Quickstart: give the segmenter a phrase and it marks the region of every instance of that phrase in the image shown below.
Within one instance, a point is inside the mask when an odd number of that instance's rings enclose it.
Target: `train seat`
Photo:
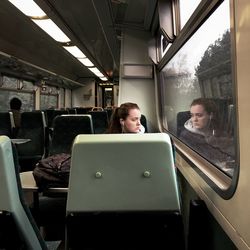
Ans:
[[[94,107],[90,110],[93,111],[101,111],[105,110],[101,107],[96,107],[98,106]]]
[[[180,135],[182,130],[184,129],[184,125],[187,120],[190,119],[191,115],[190,116],[190,111],[180,111],[182,112],[178,112],[177,115],[177,136],[179,136]]]
[[[67,108],[68,114],[76,114],[76,109],[74,108]]]
[[[170,138],[166,133],[148,133],[146,134],[122,134],[80,135],[76,137],[73,146],[70,178],[66,209],[66,248],[71,249],[92,249],[101,249],[105,248],[114,249],[183,249],[183,228],[179,193]]]
[[[45,111],[44,109],[47,125],[50,129],[51,128],[53,123],[54,118],[57,116],[65,114],[69,114],[69,111],[68,110],[64,110],[50,109],[46,109]]]
[[[147,119],[145,115],[141,114],[141,118],[140,121],[142,125],[143,125],[145,129],[145,133],[149,132],[148,131],[147,124]]]
[[[76,113],[79,114],[88,114],[88,112],[92,110],[92,107],[73,107],[76,109]]]
[[[10,138],[6,136],[0,136],[0,181],[1,185],[0,194],[0,249],[24,249],[31,250],[48,249],[46,242],[44,241],[24,200],[19,173],[14,163]],[[59,242],[54,242],[54,249],[58,248]]]
[[[100,134],[105,133],[108,127],[108,114],[106,110],[92,110],[94,111],[89,111],[88,114],[90,114],[92,118],[94,131],[95,134]]]
[[[49,155],[61,153],[71,153],[71,150],[73,142],[75,138],[78,134],[92,134],[93,132],[93,126],[92,119],[90,115],[76,115],[73,114],[69,115],[63,115],[55,117],[53,123],[53,133],[50,146],[49,149]]]
[[[21,125],[18,131],[16,138],[21,139],[30,139],[29,143],[20,144],[16,145],[18,153],[20,165],[22,171],[28,171],[33,170],[35,165],[38,161],[44,157],[45,153],[45,140],[46,123],[45,116],[43,111],[31,111],[27,112],[23,112],[21,115]]]
[[[12,112],[0,112],[0,122],[1,120],[0,127],[0,135],[5,135],[11,138],[14,137],[14,133],[15,127],[14,123],[13,114]]]
[[[108,117],[108,121],[110,122],[111,117],[114,110],[114,108],[112,107],[107,107],[104,109],[107,113]]]

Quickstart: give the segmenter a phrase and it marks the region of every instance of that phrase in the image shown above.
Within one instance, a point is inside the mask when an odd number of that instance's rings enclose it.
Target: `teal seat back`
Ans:
[[[23,198],[21,197],[22,193],[19,175],[16,171],[15,165],[14,165],[12,149],[11,144],[9,137],[5,136],[0,136],[0,181],[1,185],[0,192],[0,211],[4,211],[10,213],[14,219],[15,225],[16,225],[21,238],[24,240],[26,247],[25,249],[35,250],[43,249],[47,249],[46,245],[41,239],[41,237],[38,232],[38,229],[32,220],[31,216],[26,209]],[[12,238],[16,237],[14,234]]]
[[[126,134],[78,135],[75,140],[73,145],[71,167],[67,205],[67,212],[110,211],[180,211],[179,195],[173,158],[172,148],[170,138],[167,134],[161,133],[150,133],[146,134]]]

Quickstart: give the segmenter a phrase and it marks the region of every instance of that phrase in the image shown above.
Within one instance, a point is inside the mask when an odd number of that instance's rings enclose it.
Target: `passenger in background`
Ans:
[[[21,121],[21,109],[22,103],[20,99],[16,97],[15,97],[10,100],[10,110],[13,114],[14,121],[16,129],[18,129],[20,127]]]
[[[114,110],[112,115],[107,133],[143,133],[145,132],[145,128],[141,125],[140,121],[141,117],[141,112],[139,107],[136,103],[132,103],[128,102],[122,104]]]
[[[209,99],[205,98],[199,98],[192,101],[190,108],[191,118],[185,122],[184,126],[184,130],[180,133],[180,139],[182,140],[192,148],[202,155],[204,157],[216,165],[220,167],[225,167],[225,163],[231,162],[230,163],[234,162],[235,153],[234,152],[233,140],[226,135],[223,131],[221,131],[218,125],[218,120],[219,122],[217,107],[213,101]],[[232,167],[232,164],[229,165]]]

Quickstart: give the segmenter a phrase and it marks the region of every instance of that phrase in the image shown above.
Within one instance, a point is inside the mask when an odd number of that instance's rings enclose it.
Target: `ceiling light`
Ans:
[[[105,77],[101,77],[99,78],[103,81],[107,81],[109,80]]]
[[[41,17],[46,16],[46,13],[32,0],[24,0],[26,1],[20,0],[9,0],[13,5],[26,15],[32,17]]]
[[[84,66],[88,67],[92,67],[95,65],[87,58],[78,58],[78,59]]]
[[[70,40],[60,29],[51,19],[32,19],[32,21],[33,21],[49,35],[55,40],[59,42],[65,43],[70,42]]]
[[[94,74],[100,78],[100,77],[104,77],[104,75],[95,67],[91,68],[87,68],[94,73]]]
[[[67,35],[65,35],[63,31],[50,19],[48,17],[46,13],[32,0],[9,0],[10,4],[11,3],[22,12],[27,16],[29,16],[34,23],[35,23],[56,41],[62,43],[66,43],[70,42],[70,40]],[[80,61],[83,65],[87,67],[92,67],[88,69],[90,70],[103,81],[107,81],[108,80],[94,65],[77,46],[63,46],[66,50]],[[119,0],[122,2],[125,0]]]
[[[13,5],[26,15],[30,17],[32,21],[33,21],[48,34],[54,39],[59,42],[66,43],[71,41],[52,20],[48,18],[45,12],[32,0],[24,0],[26,1],[20,0],[9,0]]]
[[[96,74],[96,73],[100,73],[100,71],[95,67],[91,68],[89,68],[89,70]]]
[[[75,57],[78,58],[86,58],[86,57],[83,53],[78,47],[74,46],[63,46],[63,48],[64,48],[71,54]]]
[[[100,72],[94,74],[100,78],[105,76]]]

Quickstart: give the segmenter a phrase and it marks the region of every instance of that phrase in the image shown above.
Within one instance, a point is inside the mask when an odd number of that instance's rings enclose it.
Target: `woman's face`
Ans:
[[[195,106],[191,106],[190,110],[192,123],[194,128],[198,129],[202,129],[207,128],[210,120],[210,116],[206,111],[203,106],[204,105],[193,105]]]
[[[129,114],[125,120],[121,119],[120,121],[121,125],[122,126],[124,131],[122,132],[129,133],[139,133],[140,131],[141,124],[140,122],[141,114],[140,110],[136,109],[130,109]]]

